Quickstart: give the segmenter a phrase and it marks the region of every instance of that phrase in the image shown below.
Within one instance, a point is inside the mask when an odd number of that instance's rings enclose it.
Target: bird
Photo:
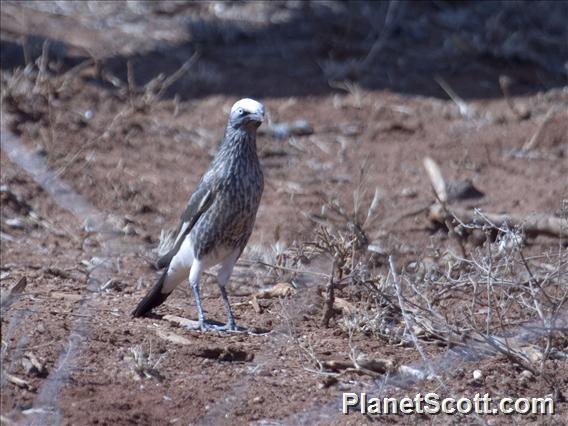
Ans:
[[[173,248],[158,260],[157,267],[165,270],[156,283],[139,303],[132,313],[133,317],[145,316],[154,308],[162,304],[172,292],[187,277],[195,299],[200,330],[238,331],[236,323],[227,294],[226,287],[236,262],[242,253],[251,235],[264,188],[264,180],[256,145],[256,134],[265,117],[265,109],[262,103],[245,97],[236,102],[231,108],[225,132],[214,157],[190,198],[175,234]],[[221,265],[217,275],[217,281],[227,314],[227,323],[222,326],[205,321],[200,294],[200,281],[202,272],[216,265]]]

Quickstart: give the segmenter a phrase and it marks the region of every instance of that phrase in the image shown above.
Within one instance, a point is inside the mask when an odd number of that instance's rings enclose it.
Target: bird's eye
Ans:
[[[238,111],[240,116],[244,116],[246,113],[246,111],[244,109],[240,108],[239,107],[239,111]]]

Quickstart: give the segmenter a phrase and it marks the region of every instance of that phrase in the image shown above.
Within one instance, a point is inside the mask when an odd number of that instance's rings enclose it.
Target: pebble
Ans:
[[[483,376],[481,370],[477,370],[479,369],[473,371],[473,380],[475,381],[479,381],[481,380]]]
[[[533,374],[531,371],[527,370],[523,370],[519,375],[519,378],[521,382],[527,382],[533,378]]]

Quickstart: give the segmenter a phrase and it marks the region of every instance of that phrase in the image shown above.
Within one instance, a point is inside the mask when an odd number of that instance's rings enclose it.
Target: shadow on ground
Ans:
[[[566,61],[568,57],[568,2],[461,2],[439,1],[409,2],[295,2],[179,3],[166,1],[139,5],[136,9],[125,4],[86,9],[76,5],[61,11],[62,5],[28,5],[6,2],[2,6],[2,69],[10,69],[25,64],[23,44],[29,60],[40,55],[43,40],[50,39],[50,57],[58,60],[60,69],[64,70],[94,56],[100,66],[90,78],[93,83],[114,87],[103,75],[112,75],[114,85],[126,84],[128,63],[132,65],[132,75],[136,84],[142,87],[160,74],[171,75],[196,51],[201,52],[199,61],[170,87],[165,96],[179,95],[182,100],[216,94],[260,97],[281,97],[321,95],[334,91],[357,90],[357,86],[342,84],[347,81],[355,83],[365,90],[390,90],[398,93],[448,98],[436,80],[440,76],[464,99],[501,97],[503,93],[500,77],[507,76],[511,95],[526,95],[566,84]]]

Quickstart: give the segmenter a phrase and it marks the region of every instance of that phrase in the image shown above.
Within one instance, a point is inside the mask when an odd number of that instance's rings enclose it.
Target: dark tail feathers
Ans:
[[[162,293],[162,289],[167,273],[167,269],[162,275],[158,281],[137,306],[136,308],[132,313],[132,317],[139,317],[144,316],[148,313],[154,308],[162,304],[166,300],[170,293]]]
[[[177,253],[178,247],[175,247],[159,259],[157,263],[157,267],[158,269],[162,269],[168,266],[169,266],[170,263],[174,255]]]

